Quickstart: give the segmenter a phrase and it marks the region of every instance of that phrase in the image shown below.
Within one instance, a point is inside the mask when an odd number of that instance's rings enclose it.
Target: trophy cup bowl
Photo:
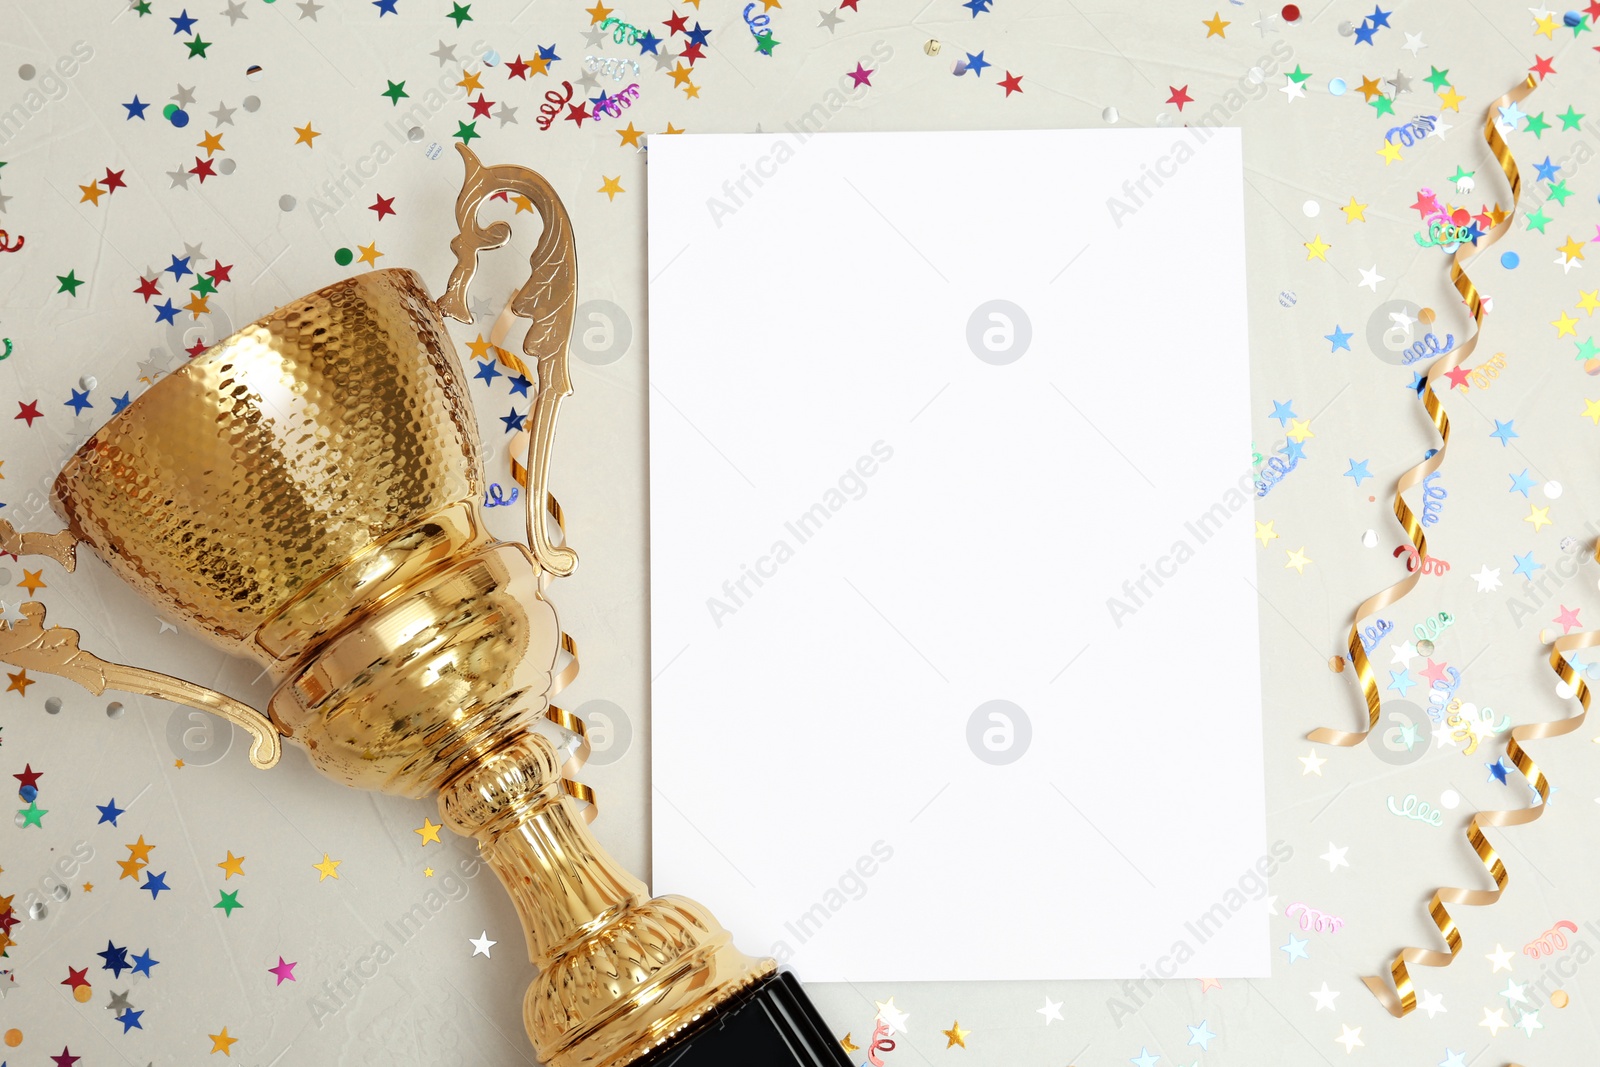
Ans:
[[[380,270],[333,283],[260,318],[160,380],[97,431],[68,462],[53,484],[53,504],[68,528],[60,535],[19,534],[0,522],[0,548],[51,554],[70,568],[74,542],[85,542],[126,582],[207,641],[262,663],[277,683],[265,716],[223,695],[143,669],[107,663],[79,649],[74,631],[43,625],[43,606],[25,603],[22,623],[0,624],[0,659],[69,677],[98,692],[107,687],[149,693],[224,715],[253,734],[252,761],[266,767],[276,760],[280,736],[301,745],[318,771],[347,785],[409,797],[436,796],[445,823],[472,838],[512,897],[538,974],[524,998],[524,1024],[542,1062],[563,1067],[612,1067],[665,1057],[713,1029],[736,1035],[760,1060],[760,1023],[784,1031],[772,1047],[816,1046],[806,1064],[848,1063],[792,977],[739,951],[708,911],[684,897],[657,897],[606,854],[589,832],[578,798],[593,799],[536,724],[543,717],[583,730],[549,700],[577,668],[555,669],[563,649],[575,654],[544,591],[577,561],[546,527],[548,453],[559,400],[568,393],[565,359],[576,289],[575,251],[565,211],[544,178],[521,167],[486,167],[460,145],[468,176],[457,204],[456,270],[437,303],[409,269]],[[480,250],[505,243],[505,223],[479,228],[475,213],[485,197],[502,189],[529,197],[544,221],[531,276],[510,306],[533,321],[523,346],[539,372],[524,480],[529,543],[497,541],[483,525],[478,437],[461,364],[442,317],[471,321],[464,298]]]

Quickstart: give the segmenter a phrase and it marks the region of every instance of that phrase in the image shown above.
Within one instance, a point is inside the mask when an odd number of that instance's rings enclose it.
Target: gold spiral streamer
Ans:
[[[1445,904],[1488,905],[1498,901],[1510,878],[1498,855],[1482,831],[1483,826],[1509,827],[1529,823],[1542,816],[1549,798],[1550,782],[1521,744],[1526,741],[1556,737],[1576,731],[1583,725],[1591,703],[1591,693],[1580,675],[1565,659],[1565,653],[1600,645],[1600,629],[1557,638],[1550,646],[1549,666],[1571,689],[1583,708],[1575,717],[1512,727],[1506,754],[1540,796],[1540,804],[1517,810],[1478,812],[1469,822],[1465,835],[1497,887],[1491,891],[1443,887],[1435,891],[1429,903],[1430,915],[1451,950],[1447,953],[1409,947],[1401,950],[1389,966],[1393,987],[1381,976],[1363,977],[1364,982],[1391,1014],[1399,1018],[1415,1008],[1415,990],[1406,964],[1440,967],[1450,964],[1460,950],[1461,936]],[[1596,544],[1595,557],[1600,562],[1600,544]]]
[[[1490,891],[1441,886],[1429,900],[1429,913],[1449,952],[1412,947],[1401,948],[1390,964],[1389,976],[1366,976],[1364,983],[1391,1015],[1401,1018],[1416,1008],[1416,993],[1408,965],[1442,967],[1451,964],[1460,952],[1462,938],[1446,904],[1489,905],[1498,901],[1510,879],[1505,866],[1482,830],[1486,826],[1515,826],[1539,819],[1549,798],[1549,781],[1521,744],[1525,741],[1559,736],[1580,728],[1590,705],[1589,690],[1564,658],[1564,652],[1600,644],[1600,630],[1558,638],[1552,645],[1549,663],[1558,676],[1573,688],[1584,709],[1573,718],[1512,728],[1506,754],[1540,797],[1540,804],[1518,810],[1478,812],[1470,819],[1464,835],[1496,887]],[[1435,361],[1425,378],[1423,402],[1442,440],[1436,454],[1405,473],[1397,482],[1394,510],[1419,556],[1426,557],[1426,541],[1421,526],[1402,498],[1403,491],[1418,484],[1441,465],[1449,437],[1449,420],[1433,387],[1437,377],[1461,365],[1475,348],[1482,331],[1483,301],[1464,269],[1464,262],[1482,248],[1462,244],[1452,257],[1450,279],[1471,313],[1476,329],[1463,345]],[[1357,625],[1367,614],[1403,598],[1423,575],[1420,570],[1357,605],[1348,643],[1370,713],[1367,730],[1354,734],[1324,728],[1312,732],[1310,739],[1340,746],[1360,744],[1377,724],[1380,702],[1377,686],[1360,642]],[[1520,195],[1520,173],[1495,123],[1497,110],[1520,101],[1539,85],[1531,76],[1489,106],[1484,120],[1484,138],[1507,180],[1512,202],[1508,215],[1485,234],[1484,248],[1498,240],[1511,224]]]
[[[1492,103],[1486,111],[1483,136],[1511,187],[1511,208],[1505,218],[1486,232],[1480,245],[1461,244],[1451,259],[1450,280],[1471,313],[1476,330],[1463,344],[1440,357],[1430,367],[1423,382],[1423,405],[1442,442],[1435,454],[1402,474],[1395,485],[1393,511],[1420,560],[1427,557],[1426,537],[1421,523],[1403,499],[1403,492],[1418,485],[1443,464],[1450,436],[1450,421],[1434,388],[1435,380],[1461,365],[1475,349],[1482,331],[1483,306],[1480,295],[1464,270],[1464,261],[1500,239],[1514,219],[1520,194],[1520,174],[1510,151],[1494,122],[1498,109],[1522,100],[1538,86],[1533,75]],[[1354,733],[1324,727],[1313,730],[1308,736],[1311,741],[1349,748],[1364,742],[1380,718],[1381,692],[1362,643],[1359,628],[1361,620],[1406,596],[1424,576],[1421,568],[1363,601],[1354,609],[1347,639],[1348,656],[1366,703],[1368,719],[1366,728]]]

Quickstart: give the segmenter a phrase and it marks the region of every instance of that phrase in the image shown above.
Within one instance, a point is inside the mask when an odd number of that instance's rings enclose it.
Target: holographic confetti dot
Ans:
[[[492,67],[498,65],[501,59],[500,55],[495,49],[490,49],[482,55],[482,60],[486,66]]]
[[[224,159],[217,165],[218,172],[223,175],[230,175],[235,171],[237,164],[235,160],[231,159]]]
[[[924,52],[929,56],[936,56],[941,50],[941,43],[935,39],[929,39],[924,46]]]
[[[106,713],[109,719],[118,719],[122,717],[125,710],[123,704],[114,700],[108,704],[106,708]]]
[[[1334,96],[1341,96],[1346,92],[1348,87],[1346,82],[1341,78],[1334,78],[1329,81],[1328,89],[1329,93]]]
[[[1550,1003],[1558,1009],[1566,1007],[1570,1002],[1570,996],[1563,990],[1556,990],[1550,996]]]
[[[1329,658],[1329,669],[1335,673],[1342,673],[1345,667],[1345,661],[1342,656],[1336,655]]]
[[[420,127],[413,126],[407,132],[407,137],[409,141],[414,142],[420,141],[426,132]]]
[[[354,260],[354,254],[348,247],[341,247],[335,252],[334,257],[337,264],[341,266],[347,266]]]
[[[1434,643],[1430,640],[1425,639],[1418,642],[1416,647],[1419,654],[1425,656],[1431,656],[1435,649]]]
[[[258,110],[261,106],[261,102],[259,97],[252,95],[247,97],[243,100],[242,107],[248,112],[252,113]]]
[[[1102,120],[1109,124],[1116,124],[1119,120],[1119,114],[1117,108],[1113,107],[1106,107],[1102,113]]]
[[[252,81],[260,81],[264,73],[263,68],[258,65],[252,65],[246,68],[246,78]]]
[[[1353,35],[1354,31],[1354,27],[1350,21],[1343,21],[1338,25],[1337,30],[1340,36],[1348,37]]]
[[[1569,29],[1577,27],[1582,22],[1583,16],[1578,12],[1569,10],[1563,14],[1563,23]]]
[[[280,197],[279,202],[280,210],[286,212],[293,211],[297,205],[297,200],[293,195],[285,194]]]
[[[18,75],[21,80],[28,81],[33,79],[36,75],[36,69],[30,64],[25,64],[18,68]]]
[[[1501,265],[1507,269],[1514,269],[1520,264],[1520,258],[1516,252],[1507,251],[1501,255],[1500,259]]]
[[[47,713],[53,715],[57,714],[61,711],[62,703],[60,699],[56,697],[50,697],[45,701],[44,708]]]
[[[98,384],[97,379],[91,375],[84,375],[80,377],[78,384],[80,389],[84,391],[92,391]]]

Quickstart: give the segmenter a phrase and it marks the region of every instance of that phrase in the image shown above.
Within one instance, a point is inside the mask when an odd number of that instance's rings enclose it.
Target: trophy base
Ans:
[[[668,1046],[634,1062],[630,1067],[749,1067],[752,1063],[768,1067],[855,1067],[793,975],[785,971],[765,979],[723,1005]]]

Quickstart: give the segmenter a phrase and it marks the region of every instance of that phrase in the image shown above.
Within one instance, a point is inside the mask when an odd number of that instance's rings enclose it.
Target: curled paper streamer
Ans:
[[[1474,350],[1481,335],[1483,308],[1479,294],[1461,264],[1481,248],[1465,244],[1453,254],[1450,271],[1451,282],[1466,303],[1477,330],[1459,347],[1447,352],[1429,366],[1421,396],[1426,410],[1442,441],[1438,450],[1419,464],[1402,474],[1395,485],[1393,509],[1419,561],[1428,558],[1426,539],[1421,522],[1405,502],[1403,492],[1420,484],[1442,465],[1450,438],[1450,421],[1434,388],[1436,380],[1460,365]],[[1361,620],[1400,600],[1416,586],[1424,574],[1418,569],[1355,606],[1347,638],[1349,660],[1362,691],[1368,713],[1367,728],[1356,733],[1322,727],[1308,734],[1312,741],[1348,748],[1363,743],[1379,720],[1381,701],[1379,686],[1361,641],[1359,627]],[[1510,227],[1520,195],[1520,173],[1494,121],[1499,108],[1523,100],[1539,84],[1531,73],[1525,81],[1488,106],[1484,123],[1484,137],[1509,183],[1512,205],[1505,219],[1484,234],[1482,248],[1496,242]]]
[[[1496,887],[1492,890],[1472,890],[1448,887],[1437,888],[1429,903],[1429,915],[1448,947],[1448,952],[1412,947],[1401,948],[1390,964],[1390,976],[1365,976],[1362,981],[1392,1015],[1402,1017],[1416,1008],[1416,991],[1407,965],[1448,966],[1460,952],[1461,935],[1445,904],[1489,905],[1498,901],[1509,879],[1504,865],[1484,834],[1481,827],[1521,825],[1539,818],[1549,795],[1549,782],[1520,745],[1525,740],[1557,736],[1579,728],[1591,702],[1587,688],[1561,653],[1600,643],[1600,630],[1556,639],[1550,655],[1551,668],[1574,689],[1585,710],[1574,718],[1513,728],[1506,753],[1540,796],[1541,804],[1527,809],[1476,813],[1469,822],[1465,835]],[[1483,302],[1462,264],[1481,248],[1463,244],[1451,257],[1450,279],[1470,311],[1476,330],[1460,347],[1445,354],[1429,366],[1421,395],[1427,412],[1441,438],[1440,449],[1397,479],[1393,510],[1419,558],[1428,558],[1423,526],[1404,501],[1403,492],[1418,485],[1441,466],[1449,441],[1449,421],[1434,386],[1438,378],[1461,365],[1475,348],[1482,332]],[[1381,703],[1380,691],[1360,639],[1360,620],[1408,595],[1423,576],[1416,571],[1363,601],[1354,610],[1346,645],[1368,709],[1367,729],[1355,733],[1319,727],[1308,736],[1315,741],[1347,748],[1362,743],[1378,722]],[[1508,183],[1512,206],[1505,219],[1485,232],[1483,248],[1497,241],[1511,225],[1520,195],[1520,174],[1510,151],[1494,122],[1499,109],[1525,99],[1539,84],[1532,75],[1488,106],[1482,134]]]
[[[1564,658],[1564,653],[1600,645],[1600,631],[1590,631],[1558,638],[1552,643],[1549,658],[1550,667],[1573,691],[1573,695],[1581,702],[1582,710],[1571,718],[1512,727],[1506,754],[1540,797],[1540,804],[1518,810],[1478,812],[1470,819],[1465,835],[1496,887],[1491,891],[1444,887],[1435,890],[1429,903],[1430,916],[1449,948],[1448,953],[1412,947],[1402,948],[1389,965],[1393,987],[1381,976],[1366,976],[1362,980],[1391,1014],[1399,1018],[1415,1009],[1416,999],[1408,964],[1438,967],[1448,966],[1460,952],[1461,935],[1445,904],[1489,905],[1498,901],[1510,879],[1504,865],[1481,829],[1485,826],[1514,826],[1532,822],[1542,815],[1551,790],[1549,780],[1522,746],[1522,742],[1555,737],[1574,732],[1582,726],[1590,706],[1591,694],[1580,675]],[[1600,561],[1600,545],[1595,556]]]

